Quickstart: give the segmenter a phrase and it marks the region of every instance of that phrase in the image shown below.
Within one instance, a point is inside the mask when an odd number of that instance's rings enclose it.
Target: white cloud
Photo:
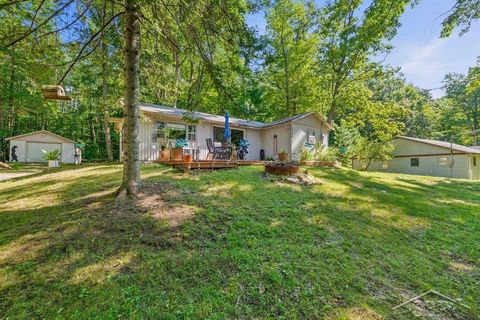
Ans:
[[[449,68],[451,64],[445,55],[445,47],[448,45],[449,39],[441,39],[437,38],[432,40],[428,43],[422,46],[410,48],[409,49],[404,58],[404,62],[400,65],[402,70],[407,76],[421,75],[422,77],[429,76],[437,77],[439,75],[443,75],[445,70]]]

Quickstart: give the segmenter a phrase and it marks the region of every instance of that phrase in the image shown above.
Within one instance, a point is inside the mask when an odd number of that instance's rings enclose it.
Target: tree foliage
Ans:
[[[443,20],[442,25],[441,37],[447,37],[451,35],[456,28],[461,28],[459,34],[462,35],[469,31],[471,25],[473,21],[480,19],[480,2],[477,0],[456,0],[454,6],[447,12],[448,14],[447,18]]]

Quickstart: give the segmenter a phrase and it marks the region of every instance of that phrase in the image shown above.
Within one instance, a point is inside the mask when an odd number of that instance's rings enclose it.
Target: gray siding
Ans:
[[[474,155],[466,154],[461,154],[454,152],[452,157],[450,149],[444,148],[423,143],[402,139],[395,139],[395,149],[393,153],[394,157],[387,162],[387,167],[385,168],[382,161],[372,161],[367,171],[379,171],[420,175],[444,177],[468,179],[480,179],[479,162],[474,168],[473,159]],[[353,167],[358,170],[362,169],[366,166],[357,160],[353,160]],[[419,166],[411,166],[411,158],[419,158]],[[453,158],[453,165],[444,165],[441,160],[447,158],[447,163],[451,164]],[[479,161],[480,157],[477,155],[477,161]]]

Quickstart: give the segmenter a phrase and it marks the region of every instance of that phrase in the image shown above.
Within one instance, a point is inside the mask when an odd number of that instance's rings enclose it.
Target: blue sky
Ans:
[[[413,8],[408,7],[401,19],[402,26],[398,29],[398,33],[392,41],[394,48],[385,61],[387,65],[401,67],[401,71],[409,82],[420,88],[429,89],[440,87],[445,74],[451,72],[466,73],[469,67],[475,64],[476,59],[480,54],[480,22],[474,23],[468,33],[460,37],[455,33],[451,37],[444,39],[439,38],[441,27],[442,17],[437,18],[453,6],[455,0],[421,0],[419,4]],[[254,26],[262,34],[265,30],[265,21],[262,12],[247,17],[247,22],[250,26]],[[443,90],[430,91],[435,98],[443,95]]]

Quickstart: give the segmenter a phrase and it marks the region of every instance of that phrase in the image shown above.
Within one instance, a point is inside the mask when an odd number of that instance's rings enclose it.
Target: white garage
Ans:
[[[75,144],[73,141],[45,130],[39,131],[7,138],[6,140],[10,142],[9,150],[10,154],[9,161],[14,161],[16,157],[18,162],[47,162],[43,158],[45,153],[56,150],[60,150],[61,156],[60,163],[75,163]]]

